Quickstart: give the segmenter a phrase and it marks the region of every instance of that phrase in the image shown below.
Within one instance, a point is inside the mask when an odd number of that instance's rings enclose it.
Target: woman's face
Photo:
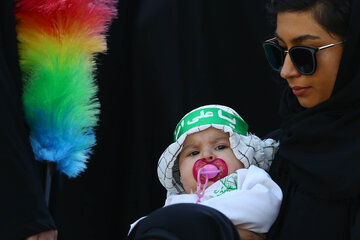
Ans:
[[[317,63],[317,68],[314,74],[309,76],[303,75],[298,72],[294,66],[288,53],[286,55],[284,64],[280,73],[281,77],[287,80],[289,86],[293,91],[302,107],[310,108],[330,98],[334,87],[341,58],[344,45],[340,44],[335,46],[321,50],[316,53]],[[340,37],[330,33],[319,24],[314,18],[310,10],[306,12],[282,12],[277,15],[277,25],[276,34],[280,46],[289,49],[294,46],[302,45],[316,48],[343,40]]]

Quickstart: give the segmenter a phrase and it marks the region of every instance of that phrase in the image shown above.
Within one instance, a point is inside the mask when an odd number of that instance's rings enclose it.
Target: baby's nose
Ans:
[[[213,154],[206,154],[208,155],[204,156],[205,161],[209,162],[214,160],[215,158]]]

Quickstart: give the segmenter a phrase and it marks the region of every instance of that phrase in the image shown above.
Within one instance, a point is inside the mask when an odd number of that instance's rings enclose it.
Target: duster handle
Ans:
[[[50,162],[46,162],[46,174],[45,191],[45,201],[48,208],[49,206],[50,195],[51,189],[52,172],[53,170],[53,163]]]

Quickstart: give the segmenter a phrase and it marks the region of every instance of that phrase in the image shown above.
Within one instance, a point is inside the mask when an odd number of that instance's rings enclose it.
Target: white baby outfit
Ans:
[[[263,233],[267,232],[276,218],[281,204],[282,197],[282,193],[279,187],[264,170],[252,165],[248,169],[244,168],[237,171],[214,183],[206,189],[204,195],[199,203],[216,209],[225,215],[236,225],[242,228],[259,233]],[[180,203],[196,203],[198,197],[196,193],[192,194],[178,194],[168,193],[164,206]]]

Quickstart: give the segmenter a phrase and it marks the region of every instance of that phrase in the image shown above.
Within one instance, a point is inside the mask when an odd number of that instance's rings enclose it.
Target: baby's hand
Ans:
[[[241,238],[241,240],[265,240],[265,238],[256,233],[250,231],[245,229],[243,229],[239,227],[237,227],[237,229]]]
[[[57,240],[57,236],[58,234],[57,230],[51,230],[47,231],[31,236],[25,239],[28,240]]]

